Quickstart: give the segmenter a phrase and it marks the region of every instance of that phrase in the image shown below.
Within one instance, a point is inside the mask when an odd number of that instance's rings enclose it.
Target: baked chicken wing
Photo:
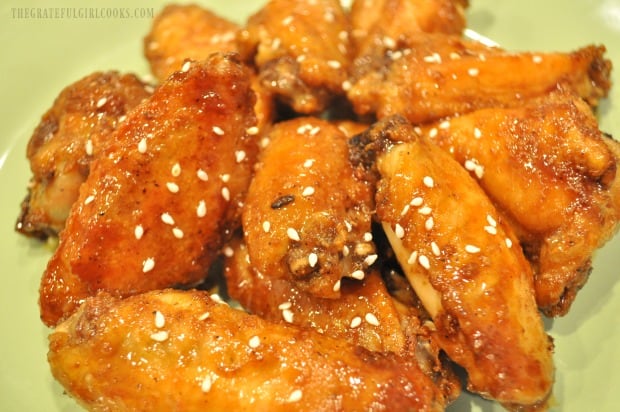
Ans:
[[[22,210],[16,225],[16,230],[25,235],[43,238],[57,235],[63,228],[71,206],[78,197],[79,188],[89,173],[90,162],[97,156],[112,142],[111,133],[126,116],[128,112],[149,96],[152,90],[150,85],[144,83],[133,75],[111,71],[93,73],[66,87],[55,100],[53,105],[43,116],[28,143],[27,155],[32,173],[27,195],[21,206]]]
[[[421,128],[421,132],[451,155],[470,172],[515,230],[534,269],[536,298],[540,309],[549,316],[566,314],[578,291],[585,283],[591,270],[591,258],[596,249],[602,246],[617,230],[620,217],[620,186],[617,171],[620,162],[618,142],[604,136],[589,106],[576,95],[565,93],[554,93],[549,96],[531,101],[520,107],[507,109],[497,108],[483,109]]]
[[[256,141],[246,130],[256,125],[252,108],[254,100],[246,71],[231,55],[214,54],[204,62],[190,64],[186,71],[177,72],[158,88],[150,98],[131,112],[110,138],[115,142],[91,166],[91,171],[69,216],[65,230],[61,233],[59,245],[44,273],[40,290],[41,317],[46,325],[53,325],[76,309],[83,300],[101,289],[120,296],[181,284],[192,284],[204,278],[207,268],[218,254],[223,243],[239,225],[240,206],[248,186],[257,149]]]
[[[376,212],[403,270],[434,322],[439,343],[451,359],[465,368],[468,376],[468,388],[486,397],[497,400],[510,409],[544,405],[550,394],[553,381],[552,344],[544,329],[534,298],[532,270],[518,246],[517,239],[484,193],[467,172],[445,152],[414,132],[413,128],[403,117],[395,116],[380,121],[367,132],[354,138],[370,159],[376,154],[375,163],[368,164],[378,172]]]
[[[441,411],[446,407],[446,399],[414,362],[389,353],[372,352],[310,330],[269,322],[213,300],[206,292],[165,290],[145,293],[119,300],[103,294],[88,299],[76,314],[58,326],[50,337],[49,361],[54,375],[70,394],[92,411],[247,410],[291,411],[394,410]]]

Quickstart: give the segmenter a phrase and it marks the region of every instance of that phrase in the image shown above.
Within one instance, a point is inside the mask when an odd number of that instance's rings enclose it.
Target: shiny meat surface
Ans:
[[[79,188],[88,175],[91,161],[101,153],[112,143],[111,134],[129,111],[150,95],[151,88],[133,75],[111,71],[93,73],[66,87],[55,100],[53,106],[44,114],[29,141],[27,148],[27,156],[32,174],[27,196],[21,204],[22,210],[16,224],[16,230],[25,235],[43,238],[57,235],[63,228],[71,206],[78,197]]]
[[[343,277],[363,279],[369,266],[376,257],[371,231],[371,212],[373,208],[373,192],[365,181],[357,178],[349,161],[347,137],[337,126],[317,118],[301,118],[278,123],[269,131],[270,142],[262,152],[253,177],[243,211],[243,226],[250,259],[256,270],[273,278],[289,279],[298,288],[319,297],[334,298],[340,296],[340,284]]]
[[[60,325],[50,336],[50,351],[48,357],[54,375],[72,396],[92,411],[249,410],[290,411],[397,410],[442,411],[446,403],[442,395],[415,363],[392,354],[372,352],[310,330],[272,323],[215,301],[206,292],[165,290],[150,292],[119,300],[104,294],[88,299],[76,314]]]
[[[102,290],[121,296],[181,284],[192,284],[202,279],[224,242],[239,225],[240,205],[248,186],[257,149],[254,139],[245,130],[254,126],[253,99],[246,70],[229,56],[215,54],[203,63],[192,63],[187,72],[177,72],[158,88],[152,96],[128,115],[112,136],[114,144],[109,147],[106,155],[91,164],[91,171],[69,216],[65,230],[61,233],[59,246],[50,261],[43,276],[40,292],[41,315],[45,324],[52,325],[75,310],[84,298]]]

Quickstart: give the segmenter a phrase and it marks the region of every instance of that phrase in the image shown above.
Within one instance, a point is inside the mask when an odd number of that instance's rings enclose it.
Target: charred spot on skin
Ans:
[[[293,195],[283,195],[274,200],[271,204],[271,208],[274,209],[278,209],[291,203],[294,202],[295,198]]]

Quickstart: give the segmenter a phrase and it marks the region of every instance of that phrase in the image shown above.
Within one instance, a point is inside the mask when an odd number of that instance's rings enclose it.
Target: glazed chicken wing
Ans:
[[[25,235],[43,238],[57,235],[63,228],[71,206],[78,197],[79,188],[88,175],[90,162],[111,143],[111,133],[124,118],[129,111],[150,95],[152,88],[133,75],[110,71],[93,73],[66,87],[55,100],[53,105],[43,116],[29,141],[27,148],[27,155],[32,173],[27,196],[21,204],[22,210],[16,225],[16,230]]]
[[[528,99],[542,96],[556,89],[572,90],[594,106],[600,98],[606,96],[610,86],[610,76],[611,63],[604,58],[605,47],[589,46],[570,53],[534,53],[530,52],[512,53],[496,48],[487,47],[477,42],[443,34],[420,34],[409,40],[407,46],[390,54],[367,61],[362,65],[356,63],[355,70],[347,88],[347,95],[357,113],[361,115],[375,114],[379,118],[397,114],[405,117],[414,124],[424,123],[455,115],[461,115],[477,109],[491,107],[509,107],[519,105]]]
[[[268,273],[270,277],[290,280],[298,288],[319,297],[332,298],[340,296],[341,278],[346,277],[362,280],[368,267],[377,259],[371,233],[372,190],[366,182],[357,178],[349,161],[347,137],[337,126],[317,118],[303,117],[278,123],[269,132],[270,142],[262,153],[249,189],[242,216],[246,243],[252,264],[259,273]]]
[[[546,333],[534,299],[532,270],[518,246],[517,240],[484,193],[466,171],[447,154],[424,138],[416,135],[413,128],[404,118],[396,116],[379,121],[369,131],[353,139],[371,156],[376,154],[376,169],[379,175],[376,198],[377,214],[404,272],[435,323],[439,343],[451,359],[467,370],[469,389],[500,402],[511,410],[545,403],[550,393],[553,381],[552,344]]]
[[[102,289],[121,296],[181,284],[190,284],[201,280],[224,242],[239,225],[240,205],[248,186],[257,149],[254,139],[245,130],[256,125],[252,109],[253,99],[246,71],[232,56],[215,54],[203,63],[191,63],[187,71],[176,72],[146,101],[131,112],[113,134],[114,144],[91,165],[91,171],[70,214],[58,248],[52,257],[43,276],[40,292],[41,317],[47,325],[53,325],[76,309],[83,299]]]
[[[271,0],[259,11],[248,19],[246,27],[239,32],[238,37],[239,50],[244,60],[253,64],[257,68],[262,85],[298,113],[310,114],[322,111],[335,95],[343,95],[342,84],[347,78],[347,72],[350,60],[348,33],[348,21],[339,0]]]
[[[592,254],[608,240],[617,230],[620,217],[620,184],[616,174],[620,160],[617,142],[605,137],[599,130],[596,118],[586,103],[573,94],[555,93],[549,96],[529,102],[525,106],[509,109],[494,108],[481,110],[421,128],[422,132],[470,171],[501,212],[509,219],[519,238],[534,269],[536,297],[540,309],[550,316],[566,314],[577,292],[586,281],[590,272]]]
[[[447,405],[443,395],[419,368],[416,363],[392,354],[372,352],[310,330],[272,323],[215,301],[205,292],[164,290],[142,294],[118,300],[104,294],[88,299],[76,314],[60,325],[50,337],[50,351],[48,357],[53,374],[71,395],[92,411],[251,410],[288,411],[395,410],[440,411]]]

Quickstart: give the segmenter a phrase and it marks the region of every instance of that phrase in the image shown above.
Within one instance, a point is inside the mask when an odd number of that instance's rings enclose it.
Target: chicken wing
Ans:
[[[353,139],[368,152],[377,154],[375,166],[379,175],[376,198],[377,215],[404,271],[434,322],[440,344],[450,358],[465,368],[468,375],[468,388],[484,396],[497,400],[511,409],[544,404],[549,396],[553,382],[552,345],[544,330],[534,297],[532,272],[510,229],[502,220],[488,198],[466,171],[447,154],[424,138],[416,135],[412,126],[402,117],[396,116],[382,120],[367,132]]]
[[[113,134],[114,144],[91,165],[91,171],[69,216],[65,230],[61,233],[59,246],[48,264],[41,283],[40,296],[41,315],[45,324],[52,325],[75,310],[83,299],[101,289],[122,296],[179,284],[190,284],[201,280],[224,242],[239,225],[240,205],[246,192],[257,150],[256,143],[246,130],[256,125],[252,109],[253,99],[246,71],[231,55],[213,54],[204,63],[192,63],[186,71],[175,72],[150,98],[131,112]]]
[[[549,96],[529,102],[521,107],[509,109],[494,108],[481,110],[421,128],[422,133],[450,154],[471,173],[516,231],[534,270],[537,303],[543,312],[550,316],[566,314],[577,292],[586,281],[591,270],[591,258],[594,251],[605,243],[617,230],[620,217],[620,185],[616,173],[620,160],[618,156],[618,143],[603,136],[590,107],[577,96],[565,93],[554,93]]]
[[[150,95],[152,88],[133,75],[111,71],[93,73],[66,87],[55,100],[53,105],[43,116],[28,143],[27,155],[32,173],[27,195],[21,206],[21,212],[16,224],[16,230],[24,235],[45,238],[57,235],[63,228],[71,206],[78,197],[79,188],[88,175],[90,162],[113,140],[109,136],[130,110]]]
[[[375,114],[379,118],[397,114],[402,115],[415,124],[433,121],[449,116],[461,115],[484,107],[509,107],[521,104],[528,99],[541,96],[555,89],[572,90],[594,106],[609,91],[611,62],[604,58],[605,47],[599,46],[588,46],[570,53],[534,53],[530,52],[510,53],[497,48],[487,47],[477,42],[443,34],[420,34],[408,40],[407,47],[361,65],[357,64],[347,87],[347,95],[357,113],[361,115]]]
[[[257,68],[262,85],[279,99],[299,113],[310,114],[322,111],[334,96],[343,95],[342,84],[347,78],[347,72],[350,61],[350,55],[348,35],[348,21],[339,0],[271,0],[260,10],[248,19],[246,26],[239,33],[237,38],[240,52],[244,60],[253,64]]]
[[[446,401],[441,393],[415,363],[392,354],[372,352],[310,330],[272,323],[215,301],[206,292],[165,290],[146,293],[118,300],[104,294],[88,299],[77,313],[59,326],[50,336],[50,351],[48,357],[54,375],[72,396],[93,411],[248,410],[291,411],[394,410],[438,411],[445,409]]]
[[[304,117],[278,123],[269,132],[270,142],[262,153],[249,189],[242,216],[246,244],[251,262],[258,272],[268,273],[270,277],[290,280],[298,288],[319,297],[332,298],[340,296],[341,279],[345,277],[363,279],[366,270],[376,257],[371,231],[371,212],[373,208],[373,197],[371,189],[365,181],[357,178],[349,162],[347,136],[335,125],[317,118]]]

